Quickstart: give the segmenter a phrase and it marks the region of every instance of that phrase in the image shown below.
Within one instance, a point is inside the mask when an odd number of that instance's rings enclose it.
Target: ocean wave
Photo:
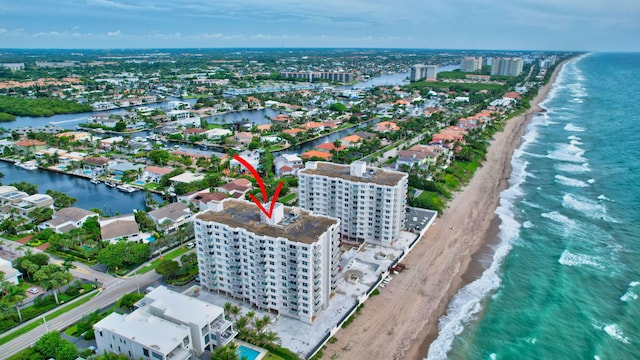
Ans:
[[[564,185],[574,187],[588,187],[589,185],[585,182],[581,180],[576,179],[567,177],[560,175],[556,175],[555,178],[558,182]]]
[[[598,201],[594,201],[581,196],[567,193],[566,192],[562,199],[562,206],[568,209],[571,209],[579,212],[591,218],[596,219],[601,219],[609,222],[618,223],[618,221],[614,219],[607,215],[607,209],[605,205]]]
[[[586,162],[585,162],[581,164],[561,163],[557,164],[554,166],[556,170],[564,172],[573,173],[582,173],[591,171],[591,170],[588,163]]]
[[[620,342],[627,344],[630,342],[629,339],[624,334],[622,330],[617,324],[608,324],[603,327],[603,330],[610,336],[614,339]]]
[[[579,141],[583,139],[579,137],[574,135],[570,135],[566,138],[570,140],[574,140]]]
[[[636,286],[640,285],[640,282],[636,281],[634,281],[629,284],[629,286],[627,290],[623,296],[621,296],[620,300],[626,302],[633,300],[637,300],[638,296],[633,290]]]
[[[556,149],[557,150],[549,151],[547,157],[554,160],[569,162],[579,163],[583,163],[587,162],[587,158],[583,157],[585,150],[575,145],[569,144],[557,144]]]
[[[591,184],[595,183],[596,180],[592,178],[590,179],[589,180],[588,178],[587,183]]]
[[[445,315],[439,319],[439,330],[438,337],[430,344],[427,359],[446,359],[448,353],[451,349],[454,338],[462,332],[466,323],[474,319],[476,314],[481,310],[481,301],[491,292],[497,289],[502,282],[499,273],[501,263],[510,251],[513,243],[519,237],[521,225],[515,218],[513,201],[521,197],[523,193],[520,186],[525,182],[527,175],[526,169],[529,162],[514,156],[511,161],[512,170],[509,182],[511,186],[500,193],[500,202],[496,212],[501,221],[499,228],[500,243],[496,246],[491,265],[483,273],[480,278],[460,289],[451,300]],[[534,140],[530,137],[521,144],[521,149]],[[527,132],[535,130],[535,126],[530,125]]]
[[[605,267],[600,263],[601,261],[598,257],[586,255],[587,254],[576,254],[571,252],[567,250],[564,250],[559,259],[558,262],[563,265],[568,266],[580,266],[585,265],[595,267],[601,269]]]
[[[585,132],[586,130],[586,128],[574,125],[575,124],[569,123],[564,127],[565,132],[566,131],[575,132]]]
[[[533,228],[535,225],[530,221],[526,221],[522,224],[523,228]]]
[[[602,194],[598,196],[597,199],[604,201],[611,201],[608,197]]]

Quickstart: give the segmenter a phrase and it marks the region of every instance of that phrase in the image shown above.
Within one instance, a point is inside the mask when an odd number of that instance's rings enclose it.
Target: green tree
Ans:
[[[54,206],[59,209],[62,208],[70,207],[77,202],[77,199],[67,195],[67,194],[57,191],[50,189],[46,191],[46,194],[52,197],[54,201]]]
[[[72,343],[67,340],[62,338],[59,332],[53,331],[42,336],[34,343],[34,348],[43,358],[48,359],[52,358],[58,360],[75,360],[77,357],[77,349]]]
[[[154,222],[148,215],[145,211],[139,210],[134,212],[134,216],[136,221],[142,229],[142,230],[147,231],[152,230],[156,227]]]
[[[159,274],[160,274],[164,276],[168,279],[175,277],[175,276],[180,269],[180,265],[176,261],[172,260],[165,260],[161,262],[160,262],[156,268],[155,271]]]
[[[24,290],[22,290],[20,286],[18,286],[6,282],[10,285],[6,287],[6,295],[3,297],[6,301],[14,303],[19,317],[20,322],[22,322],[22,317],[20,307],[26,297]]]
[[[123,120],[116,122],[115,126],[114,127],[114,131],[119,132],[124,132],[126,129],[126,124]]]
[[[237,351],[239,349],[235,343],[232,342],[228,344],[217,348],[211,353],[211,360],[241,360]]]
[[[34,195],[34,194],[38,193],[38,189],[37,185],[29,183],[22,181],[23,182],[9,184],[10,186],[14,186],[17,190],[25,192],[30,195]]]
[[[59,304],[58,295],[57,293],[58,289],[71,281],[73,277],[68,271],[59,266],[55,264],[49,264],[41,267],[35,272],[34,277],[47,290],[52,290],[56,303]]]
[[[331,104],[329,108],[331,110],[339,113],[343,113],[347,111],[347,107],[343,104],[338,102]]]
[[[154,164],[161,165],[166,165],[170,157],[170,153],[166,150],[153,150],[148,153],[148,157],[150,161]]]

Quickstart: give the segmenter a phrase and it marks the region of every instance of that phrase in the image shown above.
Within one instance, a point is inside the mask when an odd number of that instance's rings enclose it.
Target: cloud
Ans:
[[[117,36],[121,35],[121,33],[119,29],[113,32],[107,32],[107,34],[106,35],[110,37]]]

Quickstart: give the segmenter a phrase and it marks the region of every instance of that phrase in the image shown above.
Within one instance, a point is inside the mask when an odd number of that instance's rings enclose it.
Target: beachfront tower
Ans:
[[[341,219],[341,240],[361,243],[365,241],[385,245],[391,245],[397,240],[404,224],[408,181],[408,175],[405,173],[368,167],[366,163],[361,161],[356,161],[349,165],[342,165],[325,162],[307,162],[305,168],[299,171],[299,203],[302,208],[317,213]]]
[[[270,219],[261,212],[255,203],[230,198],[221,202],[220,206],[196,215],[194,223],[201,283],[204,288],[224,293],[260,308],[298,319],[311,324],[317,313],[328,306],[331,293],[335,288],[339,258],[339,238],[340,220],[324,216],[318,216],[298,208],[289,208],[277,202]],[[265,209],[269,209],[269,204],[264,204]]]

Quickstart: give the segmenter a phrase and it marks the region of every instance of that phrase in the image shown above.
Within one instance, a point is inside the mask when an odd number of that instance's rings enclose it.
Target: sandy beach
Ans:
[[[430,344],[438,334],[438,319],[445,314],[448,303],[459,289],[480,276],[483,269],[474,260],[474,254],[485,251],[486,244],[496,241],[499,222],[495,213],[501,191],[507,188],[511,169],[510,163],[513,152],[521,143],[526,126],[533,115],[542,110],[536,105],[546,97],[562,65],[556,69],[550,82],[539,91],[527,112],[508,121],[503,132],[496,134],[489,149],[486,162],[478,170],[469,184],[454,196],[447,208],[404,261],[408,269],[397,275],[380,293],[367,301],[360,315],[345,329],[340,330],[335,336],[338,341],[328,345],[324,351],[324,359],[424,359]]]

